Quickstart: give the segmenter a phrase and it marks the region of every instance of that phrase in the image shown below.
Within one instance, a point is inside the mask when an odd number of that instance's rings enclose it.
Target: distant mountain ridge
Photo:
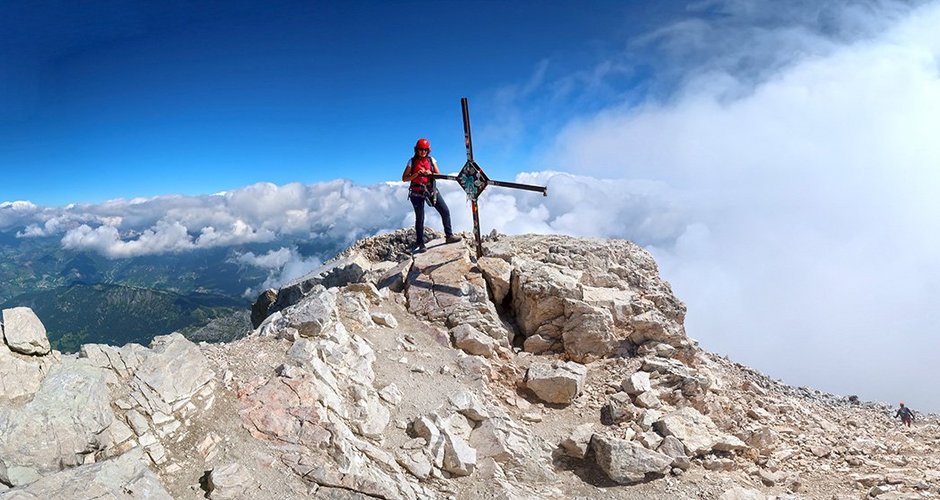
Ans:
[[[189,252],[141,256],[117,259],[110,259],[95,252],[62,248],[60,239],[52,237],[15,238],[15,233],[0,233],[0,301],[5,301],[15,296],[32,291],[67,286],[78,283],[86,284],[103,283],[167,290],[182,294],[198,292],[237,297],[241,297],[247,289],[257,287],[268,277],[266,270],[239,263],[237,258],[240,253],[251,251],[259,254],[280,246],[275,244],[205,249]]]
[[[65,352],[75,352],[82,344],[95,343],[122,345],[129,343],[148,344],[154,336],[180,331],[188,331],[207,325],[211,320],[248,310],[247,300],[222,295],[193,292],[181,294],[165,290],[99,283],[93,284],[76,283],[71,285],[34,291],[17,296],[1,304],[0,308],[30,307],[42,320],[53,348]]]

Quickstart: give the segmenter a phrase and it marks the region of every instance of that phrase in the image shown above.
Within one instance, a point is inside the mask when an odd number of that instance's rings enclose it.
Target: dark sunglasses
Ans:
[[[416,152],[417,151],[429,152],[430,150],[431,149],[423,148],[416,148]]]

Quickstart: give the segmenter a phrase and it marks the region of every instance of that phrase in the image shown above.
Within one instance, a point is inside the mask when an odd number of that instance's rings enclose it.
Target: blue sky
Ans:
[[[274,285],[320,264],[297,250],[296,241],[342,243],[414,224],[404,185],[397,182],[415,139],[426,135],[445,170],[457,170],[464,160],[459,98],[470,98],[476,158],[493,178],[548,186],[549,197],[492,187],[480,199],[482,232],[562,234],[632,240],[649,250],[687,309],[686,332],[705,347],[791,384],[940,411],[935,381],[940,360],[935,334],[940,315],[934,299],[940,292],[940,147],[940,0],[697,0],[688,2],[345,2],[341,4],[222,2],[162,2],[146,9],[129,2],[2,2],[0,11],[0,231],[23,238],[54,235],[65,248],[93,251],[115,259],[260,242],[280,247],[266,255],[244,255],[244,263],[268,268]],[[453,182],[442,186],[457,232],[473,227],[465,198]]]
[[[365,185],[397,178],[416,138],[429,136],[441,165],[457,170],[464,160],[459,98],[469,97],[479,160],[492,175],[505,177],[533,167],[531,152],[570,117],[632,89],[643,93],[639,67],[620,78],[625,87],[607,95],[560,98],[549,114],[526,126],[526,133],[500,134],[505,106],[499,97],[538,78],[555,78],[597,65],[632,37],[651,30],[686,7],[683,3],[596,1],[583,4],[555,1],[521,2],[398,1],[302,2],[226,2],[52,1],[6,2],[0,7],[0,164],[6,178],[0,186],[0,200],[27,200],[46,205],[159,195],[212,193],[258,182],[311,182],[343,177]],[[538,104],[538,96],[514,96],[514,109]]]

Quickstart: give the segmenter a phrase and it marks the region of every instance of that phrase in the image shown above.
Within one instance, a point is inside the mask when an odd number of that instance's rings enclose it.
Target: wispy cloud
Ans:
[[[785,12],[784,19],[761,20],[760,2],[705,2],[699,7],[731,9],[663,29],[651,38],[683,73],[672,94],[640,105],[622,103],[569,123],[543,158],[544,168],[564,165],[570,170],[659,183],[671,190],[683,228],[678,238],[651,245],[665,275],[689,304],[688,332],[714,351],[725,353],[793,383],[884,399],[902,396],[939,411],[940,403],[930,382],[940,354],[927,348],[940,315],[929,301],[940,287],[940,236],[933,228],[940,227],[940,154],[933,131],[940,129],[940,6],[936,2],[912,10],[909,5],[890,2],[820,3]],[[735,24],[739,14],[761,22]],[[633,230],[623,226],[623,236],[633,238]]]

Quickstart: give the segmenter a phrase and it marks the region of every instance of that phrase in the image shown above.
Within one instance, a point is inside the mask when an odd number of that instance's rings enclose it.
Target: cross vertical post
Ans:
[[[462,97],[461,103],[467,160],[469,164],[474,164],[470,122],[468,102],[468,98]],[[478,260],[483,255],[479,221],[478,204],[477,197],[471,197],[471,205],[473,224],[473,229],[476,246],[476,252]]]
[[[457,176],[436,174],[429,176],[434,179],[447,179],[457,181],[465,191],[471,203],[477,259],[483,256],[482,243],[479,219],[478,200],[484,189],[489,185],[540,192],[547,197],[547,188],[542,186],[490,180],[483,170],[474,160],[471,134],[468,99],[464,96],[461,101],[465,143],[467,154],[467,161]]]

